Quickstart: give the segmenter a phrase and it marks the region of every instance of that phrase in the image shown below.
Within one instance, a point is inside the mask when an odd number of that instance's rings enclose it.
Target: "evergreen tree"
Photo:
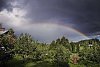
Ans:
[[[17,40],[14,47],[15,47],[16,53],[17,54],[21,55],[23,58],[23,59],[31,57],[32,58],[33,51],[37,50],[36,49],[36,44],[32,39],[32,37],[28,34],[21,34],[17,39]]]
[[[71,47],[71,51],[74,52],[75,52],[75,43],[72,42],[70,43]]]
[[[76,52],[79,52],[80,50],[80,45],[78,44],[76,44]]]

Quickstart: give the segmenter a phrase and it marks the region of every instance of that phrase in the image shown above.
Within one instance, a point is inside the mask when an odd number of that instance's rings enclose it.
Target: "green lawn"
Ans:
[[[26,60],[23,62],[22,58],[20,56],[16,56],[16,57],[8,62],[5,67],[59,67],[55,64],[53,64],[49,62],[45,61],[39,61],[35,62],[27,60]],[[86,67],[83,65],[75,64],[69,63],[69,66],[72,67]],[[100,67],[98,65],[95,67]],[[91,66],[94,67],[96,66]]]
[[[22,60],[18,60],[14,59],[10,61],[9,61],[7,65],[7,67],[59,67],[57,66],[56,65],[49,62],[44,61],[32,62],[24,62],[24,64]],[[84,67],[86,66],[82,65],[74,64],[76,65],[69,63],[70,65],[70,67]]]
[[[86,67],[83,65],[75,64],[69,63],[70,67]]]
[[[19,60],[12,60],[7,63],[7,67],[56,67],[50,63],[45,61],[46,62],[41,61],[35,62],[24,62],[21,60],[17,61]]]

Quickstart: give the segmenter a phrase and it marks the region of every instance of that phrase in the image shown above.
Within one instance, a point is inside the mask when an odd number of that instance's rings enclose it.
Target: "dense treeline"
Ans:
[[[62,38],[59,38],[54,41],[53,41],[49,44],[44,43],[40,43],[32,38],[31,35],[27,34],[22,34],[18,36],[16,36],[13,30],[14,29],[10,29],[4,34],[0,35],[0,65],[4,67],[5,64],[5,66],[18,67],[25,67],[25,64],[27,66],[26,67],[46,67],[44,66],[53,67],[71,67],[71,65],[74,65],[75,66],[75,65],[79,65],[80,66],[76,66],[77,67],[82,67],[81,65],[83,65],[84,67],[88,66],[86,67],[100,67],[100,41],[97,39],[84,40],[77,42],[68,42],[70,41],[63,36]],[[31,66],[28,66],[26,64],[30,62],[35,63]],[[17,62],[18,64],[20,66],[17,66]],[[15,60],[15,64],[14,62]],[[16,66],[13,66],[14,65]]]

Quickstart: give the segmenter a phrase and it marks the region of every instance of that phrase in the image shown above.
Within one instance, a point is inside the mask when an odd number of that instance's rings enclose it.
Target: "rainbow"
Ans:
[[[89,38],[87,35],[74,28],[65,24],[66,25],[60,25],[70,29],[71,30],[78,33],[79,34],[87,38]]]
[[[72,31],[80,36],[81,38],[80,37],[78,41],[88,39],[90,39],[87,35],[74,28],[65,24],[58,24],[63,27],[64,27],[69,30]],[[66,33],[65,35],[67,35]],[[73,38],[74,38],[74,37],[73,36]]]
[[[79,39],[78,42],[79,40],[90,39],[88,36],[78,30],[74,28],[69,25],[65,24],[53,23],[38,23],[42,25],[43,24],[47,24],[47,27],[52,26],[57,26],[61,28],[64,28],[66,33],[65,34],[60,36],[60,37],[65,36],[65,38],[68,34],[70,39],[71,34],[73,36],[73,34],[74,34],[78,35],[72,38],[75,38]],[[73,32],[70,34],[68,31],[69,31]],[[71,41],[73,41],[72,39]],[[37,23],[36,22],[36,24],[37,24]],[[80,38],[78,38],[78,37],[79,37]]]

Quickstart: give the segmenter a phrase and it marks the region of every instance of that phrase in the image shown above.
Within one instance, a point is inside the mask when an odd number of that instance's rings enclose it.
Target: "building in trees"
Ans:
[[[2,34],[6,33],[8,31],[5,31],[5,28],[2,28],[2,24],[0,24],[0,50],[4,50],[4,48],[1,43],[1,40]]]
[[[6,48],[7,49],[9,47],[13,46],[13,45],[15,41],[15,37],[13,29],[5,30],[6,29],[2,27],[2,24],[0,24],[0,46],[2,46]]]
[[[8,31],[6,30],[4,30],[6,29],[2,27],[2,24],[0,24],[0,35],[4,34]]]

